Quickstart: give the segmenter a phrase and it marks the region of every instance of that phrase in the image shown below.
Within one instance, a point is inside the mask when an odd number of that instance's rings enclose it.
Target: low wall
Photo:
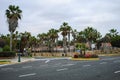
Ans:
[[[64,56],[71,57],[72,56],[72,52],[70,53],[71,52],[64,54],[66,53],[49,53],[45,52],[45,53],[40,52],[38,53],[32,53],[32,56],[41,56],[52,57],[50,56],[60,57]]]
[[[75,52],[68,52],[67,54],[60,52],[55,52],[51,53],[47,52],[34,52],[33,51],[32,56],[39,56],[52,57],[50,56],[60,57],[64,56],[68,57],[72,57],[73,56]],[[108,54],[112,53],[112,54],[116,53],[114,54],[120,54],[120,48],[116,48],[118,49],[106,50]],[[86,53],[99,54],[103,54],[107,53],[101,50],[95,50],[93,51],[86,51]]]

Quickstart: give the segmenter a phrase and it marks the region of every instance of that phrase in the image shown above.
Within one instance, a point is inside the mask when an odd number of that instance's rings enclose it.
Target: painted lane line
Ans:
[[[51,62],[50,61],[50,60],[46,60],[45,63]]]
[[[24,66],[21,68],[31,68],[33,66]]]
[[[113,73],[120,73],[120,71],[116,71]]]
[[[83,65],[83,67],[88,67],[92,65],[90,65]]]
[[[55,71],[61,71],[68,70],[68,68],[64,68],[62,69],[58,69]]]
[[[2,67],[7,65],[9,64],[2,64],[4,65],[0,65],[0,67]]]
[[[66,65],[61,65],[64,66],[71,66],[76,64],[64,64]]]
[[[27,74],[21,75],[18,77],[23,77],[32,76],[36,75],[36,73],[30,73],[32,74]]]
[[[102,62],[99,64],[107,64],[107,62]]]
[[[1,70],[7,71],[8,70],[13,70],[13,68],[2,68]]]

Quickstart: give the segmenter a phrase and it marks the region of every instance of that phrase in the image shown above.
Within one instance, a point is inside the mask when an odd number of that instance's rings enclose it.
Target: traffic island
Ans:
[[[93,60],[100,60],[100,58],[71,58],[71,60],[75,60],[78,61],[78,60],[82,61]]]
[[[71,59],[72,60],[100,60],[99,56],[97,54],[89,53],[88,52],[83,54],[81,54],[77,52],[76,51]]]

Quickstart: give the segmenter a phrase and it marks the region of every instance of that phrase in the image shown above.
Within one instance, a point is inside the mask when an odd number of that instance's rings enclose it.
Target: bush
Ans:
[[[6,45],[3,47],[3,51],[10,51],[10,47],[7,45]]]
[[[77,58],[98,58],[98,55],[97,54],[93,54],[87,53],[88,54],[83,55],[85,54],[81,54],[77,55],[79,54],[74,54],[74,56],[72,57]]]
[[[91,58],[92,56],[92,54],[85,54],[84,57],[87,58]]]
[[[78,55],[74,55],[74,58],[78,58]]]
[[[15,57],[16,53],[12,51],[11,52],[9,51],[2,51],[4,52],[0,52],[0,57]]]
[[[94,58],[98,58],[98,55],[96,54],[92,54],[92,56],[90,57]]]
[[[80,58],[84,58],[84,54],[80,54],[79,56]]]

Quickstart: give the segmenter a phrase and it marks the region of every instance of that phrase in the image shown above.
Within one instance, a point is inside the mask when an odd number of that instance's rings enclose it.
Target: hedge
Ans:
[[[16,53],[12,51],[2,51],[4,52],[0,52],[0,57],[15,57],[16,55]]]

